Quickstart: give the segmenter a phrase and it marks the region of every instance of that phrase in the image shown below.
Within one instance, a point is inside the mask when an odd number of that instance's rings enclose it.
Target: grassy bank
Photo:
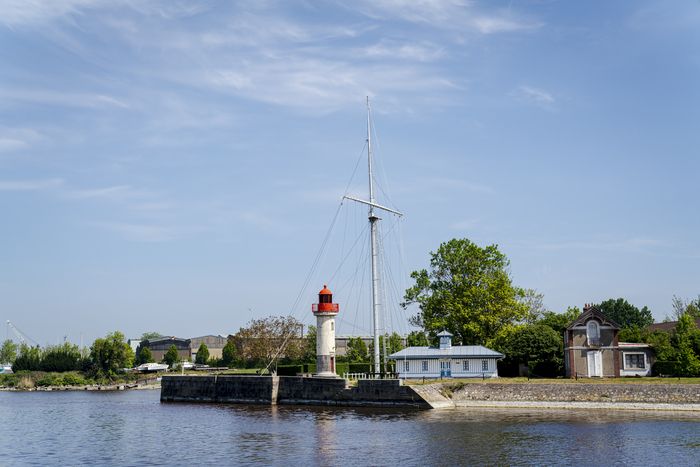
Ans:
[[[0,375],[0,388],[6,388],[22,390],[30,390],[35,388],[56,387],[77,387],[95,385],[114,385],[135,383],[146,380],[146,375],[136,374],[126,374],[116,375],[111,378],[95,378],[78,371],[64,372],[59,373],[55,372],[25,371],[12,374],[4,374]],[[148,375],[148,378],[153,378],[155,375]]]

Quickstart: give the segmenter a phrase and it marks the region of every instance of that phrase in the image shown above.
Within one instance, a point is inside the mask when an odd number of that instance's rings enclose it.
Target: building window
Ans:
[[[463,363],[463,371],[468,372],[469,370],[469,362],[468,360],[464,360]]]
[[[334,331],[334,321],[331,321],[330,326],[331,324],[330,328],[331,326],[331,331]]]
[[[428,361],[424,360],[423,362],[422,360],[422,370],[423,372],[427,372],[428,370]]]
[[[404,371],[407,372],[410,370],[410,366],[409,364],[410,362],[406,360],[404,363]]]
[[[451,362],[449,361],[442,361],[441,360],[440,365],[441,370],[449,370],[451,367]]]
[[[599,345],[600,341],[600,335],[598,323],[592,320],[588,322],[586,327],[587,333],[588,345]]]
[[[640,353],[636,353],[632,354],[624,353],[624,365],[625,369],[642,369],[642,370],[646,368],[645,363],[645,358],[644,354]]]
[[[482,371],[488,371],[488,361],[486,360],[482,360]]]

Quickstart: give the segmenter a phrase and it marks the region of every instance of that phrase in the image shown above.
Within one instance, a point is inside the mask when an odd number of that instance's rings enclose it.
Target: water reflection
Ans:
[[[310,465],[548,465],[565,464],[598,465],[620,464],[661,465],[697,465],[700,458],[700,414],[694,413],[463,408],[431,411],[291,406],[247,406],[199,404],[160,404],[158,392],[144,391],[106,394],[70,393],[0,393],[0,465],[176,465],[219,464]]]

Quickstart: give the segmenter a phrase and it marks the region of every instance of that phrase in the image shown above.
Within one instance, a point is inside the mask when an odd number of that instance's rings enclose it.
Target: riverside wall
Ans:
[[[213,375],[177,376],[163,376],[161,384],[161,402],[197,402],[278,405],[317,405],[340,406],[391,407],[431,408],[429,404],[409,386],[404,386],[400,380],[359,380],[357,386],[349,387],[346,380],[337,378],[321,378],[309,377]]]
[[[439,385],[438,390],[449,398],[457,405],[474,401],[542,402],[632,403],[647,404],[700,404],[700,384],[650,384],[582,383],[578,382],[549,384],[541,383],[451,383]]]

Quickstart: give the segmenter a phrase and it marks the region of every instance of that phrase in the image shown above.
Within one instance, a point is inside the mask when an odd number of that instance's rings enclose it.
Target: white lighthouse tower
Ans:
[[[336,377],[335,362],[335,317],[339,311],[339,305],[336,303],[332,303],[332,293],[325,284],[319,294],[319,303],[312,305],[312,311],[317,320],[316,371],[316,376],[332,377]]]

